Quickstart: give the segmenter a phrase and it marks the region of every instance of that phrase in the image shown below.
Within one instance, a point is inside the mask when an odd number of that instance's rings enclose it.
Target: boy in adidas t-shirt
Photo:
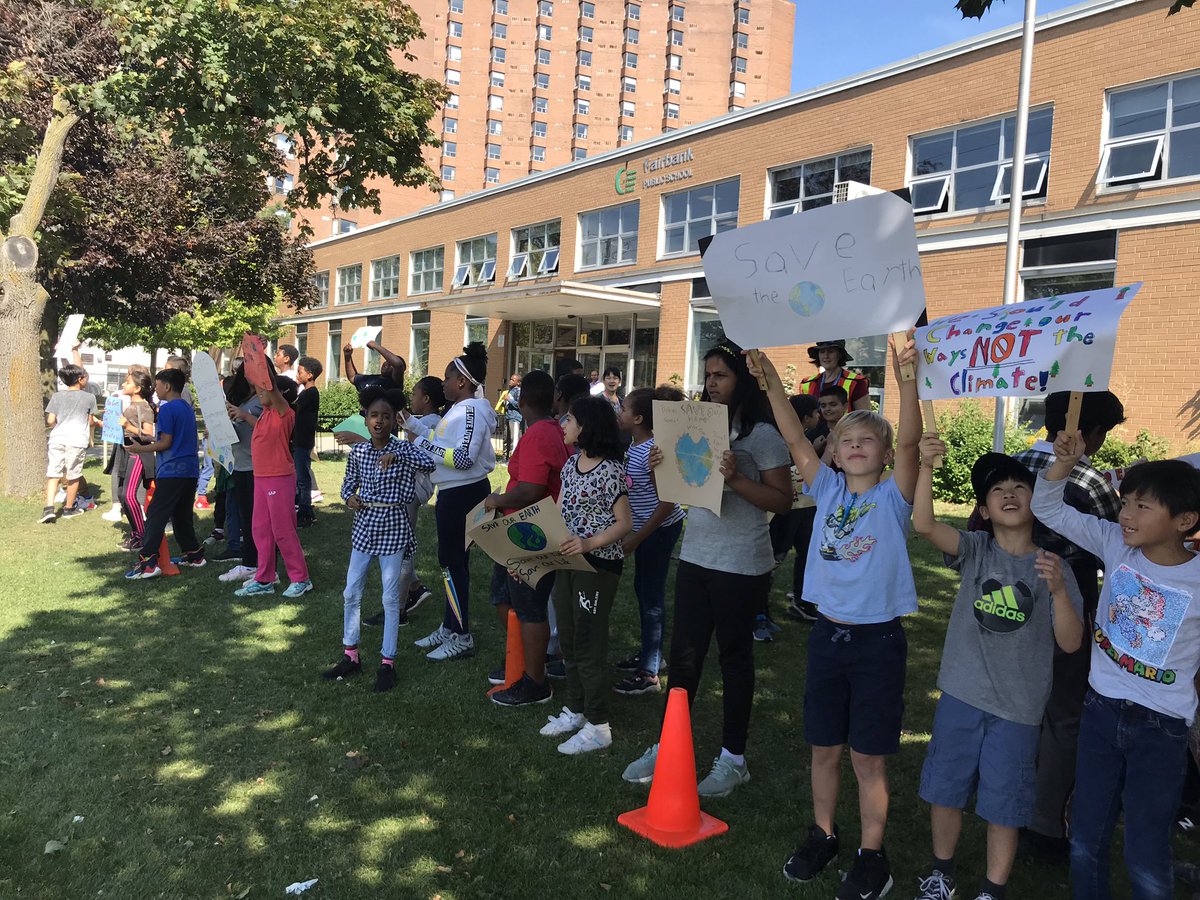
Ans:
[[[1073,572],[1058,556],[1038,549],[1033,540],[1034,517],[1030,507],[1035,476],[1021,463],[1001,453],[984,453],[972,467],[972,482],[979,515],[987,530],[966,533],[934,519],[931,460],[947,452],[937,435],[926,434],[920,445],[922,461],[914,498],[913,527],[945,555],[946,563],[961,574],[961,583],[949,621],[937,685],[941,692],[920,784],[920,796],[931,804],[933,859],[929,873],[920,880],[918,900],[945,900],[956,892],[954,856],[966,804],[975,792],[977,815],[987,822],[987,873],[978,896],[1002,900],[1016,852],[1019,830],[1031,820],[1036,794],[1036,760],[1041,720],[1051,690],[1055,644],[1071,653],[1083,644],[1083,603]]]
[[[1120,484],[1121,508],[1118,524],[1082,514],[1063,502],[1067,477],[1084,452],[1083,435],[1062,430],[1054,442],[1055,461],[1035,485],[1033,512],[1046,526],[1104,561],[1105,577],[1091,639],[1091,670],[1079,731],[1076,787],[1072,805],[1071,874],[1073,897],[1106,900],[1112,895],[1109,883],[1109,847],[1118,815],[1124,813],[1124,858],[1134,898],[1173,898],[1171,833],[1187,770],[1187,735],[1198,709],[1195,680],[1200,662],[1200,606],[1194,599],[1200,588],[1200,558],[1184,545],[1200,526],[1200,472],[1181,459],[1144,463],[1132,467]]]

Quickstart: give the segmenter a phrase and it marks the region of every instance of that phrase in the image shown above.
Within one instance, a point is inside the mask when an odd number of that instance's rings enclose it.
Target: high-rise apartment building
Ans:
[[[442,182],[441,199],[454,198],[785,95],[789,92],[795,6],[788,0],[696,0],[408,0],[420,16],[426,36],[407,47],[416,60],[397,59],[397,64],[424,77],[442,80],[452,93],[434,125],[444,143],[425,155]],[[317,239],[403,215],[437,202],[439,195],[382,182],[382,211],[328,209],[307,214]]]

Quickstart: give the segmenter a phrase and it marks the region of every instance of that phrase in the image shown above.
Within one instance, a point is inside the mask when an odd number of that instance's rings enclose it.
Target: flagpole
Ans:
[[[1020,65],[1019,86],[1010,182],[1009,211],[1005,263],[1003,304],[1008,305],[1016,303],[1019,273],[1020,227],[1021,223],[1030,87],[1034,47],[1036,0],[1025,0]],[[993,447],[996,452],[1003,452],[1009,409],[1009,398],[997,398],[994,422]]]

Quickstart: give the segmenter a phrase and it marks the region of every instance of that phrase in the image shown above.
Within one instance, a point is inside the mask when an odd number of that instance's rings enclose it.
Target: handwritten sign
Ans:
[[[1114,490],[1119,490],[1121,482],[1130,469],[1145,460],[1133,463],[1129,466],[1106,470],[1101,472]],[[1186,462],[1195,468],[1200,469],[1200,453],[1182,456],[1178,458],[1181,461]]]
[[[207,352],[197,350],[193,353],[191,379],[202,414],[207,435],[206,451],[228,472],[233,472],[233,446],[239,439],[228,415],[225,395],[222,389],[214,360]]]
[[[926,304],[911,204],[888,192],[753,224],[716,235],[704,255],[704,273],[726,334],[745,348],[769,347],[889,333],[911,328]]]
[[[74,346],[78,341],[80,330],[85,318],[84,314],[73,314],[68,316],[55,349],[55,358],[69,362],[72,361]]]
[[[663,450],[664,462],[654,470],[659,499],[707,508],[720,516],[724,479],[720,471],[720,462],[725,451],[729,449],[729,430],[728,407],[721,404],[692,401],[652,401],[656,444]]]
[[[497,515],[497,511],[493,509],[489,509],[485,508],[486,498],[467,514],[465,526],[465,547],[469,548],[474,539],[472,534],[473,530],[483,523],[494,519]]]
[[[120,420],[123,410],[122,397],[117,393],[106,398],[103,416],[103,425],[102,440],[107,443],[118,444],[124,444],[124,433]]]
[[[244,373],[247,379],[254,387],[269,391],[275,388],[271,370],[267,360],[266,347],[265,343],[259,335],[245,334],[242,343],[242,352],[244,360]]]
[[[1072,294],[938,318],[915,332],[919,359],[918,391],[922,399],[956,398],[961,396],[1034,397],[1058,391],[1100,391],[1108,387],[1120,317],[1140,288],[1141,282],[1128,286]]]
[[[381,326],[363,326],[356,330],[351,337],[350,343],[352,348],[359,349],[366,347],[369,342],[376,340],[382,330]]]
[[[482,522],[471,533],[472,540],[494,561],[516,572],[519,578],[533,588],[548,571],[558,570],[595,571],[580,554],[566,555],[557,550],[570,535],[558,509],[552,500],[546,499],[507,516]]]

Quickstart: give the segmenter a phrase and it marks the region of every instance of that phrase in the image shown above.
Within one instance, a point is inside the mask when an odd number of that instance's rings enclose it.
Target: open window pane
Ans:
[[[528,254],[521,253],[514,256],[510,264],[510,268],[507,274],[509,278],[521,278],[525,273],[528,261]]]
[[[560,250],[556,248],[548,250],[544,255],[538,270],[540,274],[546,274],[558,271]]]
[[[470,264],[463,264],[456,268],[452,286],[459,287],[463,286],[469,282],[470,268]]]
[[[928,181],[911,184],[912,207],[915,213],[940,211],[944,207],[948,191],[949,177],[945,177]]]
[[[1026,197],[1038,195],[1042,191],[1049,163],[1043,159],[1027,159],[1023,174],[1023,183],[1022,196]],[[1012,163],[1006,163],[1001,166],[991,197],[992,201],[999,202],[1008,201],[1011,191]]]
[[[1135,179],[1154,177],[1159,167],[1164,137],[1160,137],[1114,145],[1107,148],[1105,158],[1102,163],[1102,181],[1109,183]]]

